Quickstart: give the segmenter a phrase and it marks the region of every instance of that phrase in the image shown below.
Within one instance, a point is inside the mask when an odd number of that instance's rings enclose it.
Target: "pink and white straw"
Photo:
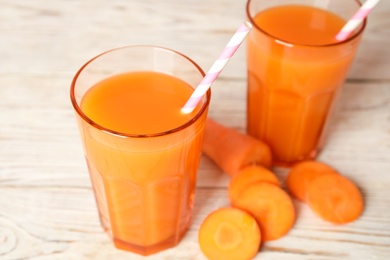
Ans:
[[[380,0],[367,0],[352,17],[344,26],[341,30],[336,36],[337,41],[342,41],[348,38],[348,37],[363,21],[373,9],[375,6]]]
[[[217,78],[227,63],[234,54],[243,41],[250,30],[253,26],[248,22],[244,22],[238,29],[228,43],[218,58],[213,64],[205,76],[197,87],[181,110],[184,113],[189,113],[193,111],[201,99]]]

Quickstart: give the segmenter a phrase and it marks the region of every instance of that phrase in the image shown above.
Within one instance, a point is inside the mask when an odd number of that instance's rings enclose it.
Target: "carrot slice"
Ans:
[[[260,227],[262,234],[262,241],[266,241],[278,239],[288,233],[288,232],[292,227],[295,221],[295,210],[291,199],[288,194],[277,185],[266,182],[254,182],[246,187],[246,188],[238,197],[231,202],[233,206],[245,210],[254,216]]]
[[[199,244],[202,251],[207,258],[215,260],[218,259],[230,260],[243,259],[241,260],[252,259],[257,254],[261,241],[261,233],[258,225],[255,219],[249,214],[242,210],[230,207],[226,207],[217,210],[209,214],[201,225],[198,236]]]
[[[244,189],[250,184],[254,182],[264,181],[272,183],[276,185],[280,186],[280,183],[278,179],[275,174],[266,168],[256,165],[252,165],[244,168],[237,173],[231,180],[229,184],[228,192],[230,200],[235,200]]]
[[[327,175],[321,176],[311,182],[308,191],[308,203],[315,213],[325,220],[338,224],[344,224],[355,220],[360,216],[363,211],[363,197],[356,185],[348,179],[340,175],[331,174]]]
[[[211,119],[207,119],[204,135],[203,152],[210,158],[226,173],[231,176],[237,173],[242,168],[248,165],[254,164],[258,164],[268,168],[271,164],[272,160],[271,151],[267,145],[251,136],[241,133],[236,130],[222,126]]]
[[[338,172],[329,166],[323,163],[315,161],[304,161],[293,166],[290,171],[286,181],[287,187],[291,194],[298,199],[304,202],[308,201],[307,200],[307,193],[308,187],[313,180],[318,177],[323,175],[330,174],[338,174]]]

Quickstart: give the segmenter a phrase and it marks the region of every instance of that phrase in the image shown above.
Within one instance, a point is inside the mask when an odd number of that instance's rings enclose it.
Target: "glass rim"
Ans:
[[[361,35],[364,30],[366,26],[367,20],[367,18],[364,19],[359,31],[358,31],[350,37],[349,37],[344,40],[329,44],[321,44],[317,45],[311,44],[306,44],[296,43],[280,39],[277,37],[269,33],[261,28],[256,24],[250,11],[250,3],[256,0],[248,0],[246,6],[246,13],[249,20],[253,27],[258,30],[265,34],[267,36],[275,40],[281,44],[287,45],[291,45],[291,47],[329,47],[341,45],[351,41],[358,37],[360,35]],[[357,3],[357,4],[359,8],[362,4],[359,0],[355,0],[353,1]]]
[[[77,113],[86,123],[99,130],[110,134],[124,138],[146,138],[163,136],[168,135],[182,130],[192,125],[204,114],[206,110],[209,105],[211,97],[211,88],[207,91],[205,95],[207,99],[195,116],[183,124],[177,127],[164,131],[155,133],[147,134],[133,134],[116,131],[109,128],[103,126],[97,123],[88,117],[81,109],[76,100],[75,93],[76,83],[80,75],[88,65],[100,57],[106,54],[116,51],[133,48],[146,48],[157,49],[169,52],[182,57],[193,65],[201,75],[203,78],[205,75],[205,73],[199,65],[187,56],[179,52],[172,49],[158,46],[154,45],[128,45],[108,50],[94,57],[85,63],[77,72],[73,78],[71,84],[70,93],[70,97],[72,105],[74,109]]]

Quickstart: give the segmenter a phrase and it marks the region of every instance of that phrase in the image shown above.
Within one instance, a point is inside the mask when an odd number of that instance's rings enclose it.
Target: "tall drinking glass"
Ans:
[[[188,57],[172,50],[151,46],[132,46],[112,50],[95,57],[84,65],[75,76],[71,86],[71,99],[75,112],[91,180],[102,225],[112,238],[116,247],[145,255],[151,254],[176,245],[189,227],[194,198],[196,179],[200,159],[204,128],[210,99],[210,90],[203,98],[195,111],[183,120],[180,109],[204,75],[202,69]],[[176,106],[173,112],[164,112],[167,106]],[[164,103],[165,96],[171,98],[169,102]],[[114,107],[119,108],[115,113],[110,110]]]
[[[247,132],[251,135],[268,143],[273,153],[275,164],[288,166],[299,161],[315,158],[324,144],[330,120],[335,109],[340,92],[351,64],[355,56],[366,22],[359,26],[350,37],[343,41],[337,43],[335,36],[345,23],[360,7],[360,2],[353,0],[322,0],[279,0],[275,1],[261,0],[248,0],[247,5],[247,15],[254,26],[247,38],[247,61],[248,77],[247,100]]]

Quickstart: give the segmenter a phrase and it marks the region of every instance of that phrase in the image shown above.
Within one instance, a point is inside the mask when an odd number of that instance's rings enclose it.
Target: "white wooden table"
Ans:
[[[131,0],[78,0],[0,0],[0,259],[145,259],[138,255],[116,249],[101,228],[72,108],[69,97],[69,87],[73,76],[80,66],[90,58],[106,50],[124,45],[153,44],[175,49],[189,56],[207,70],[241,22],[245,19],[245,0]],[[390,18],[390,1],[383,0],[371,15],[359,51],[345,85],[341,108],[328,143],[318,159],[331,165],[358,184],[365,197],[366,208],[360,219],[348,225],[336,226],[322,221],[304,204],[297,202],[298,219],[290,233],[281,239],[263,245],[256,259],[390,259]],[[226,188],[229,179],[207,158],[203,156],[200,167],[192,225],[184,238],[177,247],[151,256],[146,259],[205,259],[199,248],[197,235],[201,222],[212,210],[229,205]],[[213,94],[209,116],[223,124],[245,132],[246,82],[245,48],[241,48],[213,86]],[[287,169],[275,169],[281,180],[285,178]]]

